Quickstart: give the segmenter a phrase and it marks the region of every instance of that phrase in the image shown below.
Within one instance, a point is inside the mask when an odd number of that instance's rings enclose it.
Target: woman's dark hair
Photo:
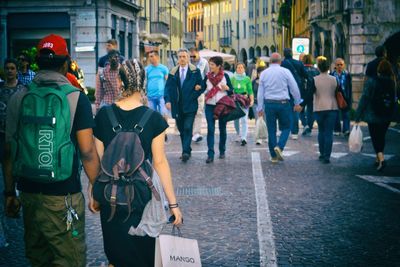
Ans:
[[[385,59],[383,59],[379,64],[377,69],[377,73],[382,76],[389,77],[391,77],[391,79],[394,75],[393,69],[391,63]]]
[[[313,59],[311,54],[306,54],[304,55],[302,60],[304,64],[310,65],[313,64]]]
[[[324,57],[318,57],[317,60],[317,64],[318,68],[321,72],[325,72],[329,70],[330,64],[326,58]]]
[[[4,66],[3,64],[4,68],[5,68],[7,64],[11,64],[10,63],[15,65],[16,68],[18,68],[18,63],[16,59],[12,58],[6,58],[4,62]]]
[[[134,59],[124,61],[119,69],[119,73],[122,83],[122,97],[128,97],[132,95],[136,92],[140,92],[142,95],[146,95],[146,88],[144,83],[145,79],[145,70],[142,64],[138,60]]]
[[[223,62],[223,58],[219,56],[216,56],[212,57],[208,60],[211,62],[212,62],[218,66],[222,66]]]
[[[231,71],[231,66],[228,62],[224,62],[223,66],[224,68],[224,70]]]

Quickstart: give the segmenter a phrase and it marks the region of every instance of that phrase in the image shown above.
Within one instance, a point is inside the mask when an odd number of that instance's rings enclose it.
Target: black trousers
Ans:
[[[371,138],[371,140],[376,154],[377,153],[384,152],[385,142],[385,136],[387,131],[390,124],[390,122],[385,122],[383,123],[368,123],[368,127]]]
[[[191,152],[191,144],[193,129],[193,125],[195,118],[196,112],[191,112],[193,113],[179,113],[178,118],[176,118],[176,124],[178,129],[180,133],[181,142],[182,146],[182,153],[189,154],[190,156]]]

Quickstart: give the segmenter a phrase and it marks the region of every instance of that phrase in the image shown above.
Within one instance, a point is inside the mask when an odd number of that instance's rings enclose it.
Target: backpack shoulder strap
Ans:
[[[153,110],[149,108],[148,108],[138,123],[134,125],[134,126],[133,130],[138,134],[139,134],[143,131],[144,127],[151,116],[153,112]]]
[[[66,95],[69,103],[70,109],[70,134],[72,131],[73,125],[79,98],[80,96],[80,90],[71,85],[67,84],[65,85],[60,86],[60,89],[65,92]]]
[[[112,126],[112,130],[116,133],[120,132],[122,129],[122,127],[118,121],[118,120],[113,109],[112,105],[110,105],[105,107],[107,115],[110,121]]]

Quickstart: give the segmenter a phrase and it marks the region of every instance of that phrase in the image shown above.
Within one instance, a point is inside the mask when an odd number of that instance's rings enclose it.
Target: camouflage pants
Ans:
[[[51,196],[39,194],[21,193],[20,197],[23,208],[23,215],[25,231],[25,236],[24,234],[26,255],[33,267],[51,266],[76,267],[84,267],[86,263],[86,249],[84,227],[85,229],[85,209],[84,198],[82,193],[71,194],[68,198],[68,202],[72,203],[72,206],[76,211],[79,217],[79,221],[73,220],[73,228],[77,231],[77,235],[72,236],[72,230],[67,231],[66,221],[65,219],[67,212],[64,196]]]

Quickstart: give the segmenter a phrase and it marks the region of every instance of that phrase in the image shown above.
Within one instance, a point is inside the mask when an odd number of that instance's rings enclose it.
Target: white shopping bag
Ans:
[[[267,129],[266,124],[263,118],[261,117],[259,117],[256,122],[255,131],[255,140],[263,139],[267,139]]]
[[[161,235],[156,239],[155,256],[155,267],[202,267],[201,263],[199,249],[197,240],[184,238],[179,236],[171,235]]]
[[[349,143],[348,141],[349,147],[349,151],[351,152],[358,153],[361,151],[363,143],[363,135],[360,126],[357,124],[356,123],[353,127],[349,137]]]

